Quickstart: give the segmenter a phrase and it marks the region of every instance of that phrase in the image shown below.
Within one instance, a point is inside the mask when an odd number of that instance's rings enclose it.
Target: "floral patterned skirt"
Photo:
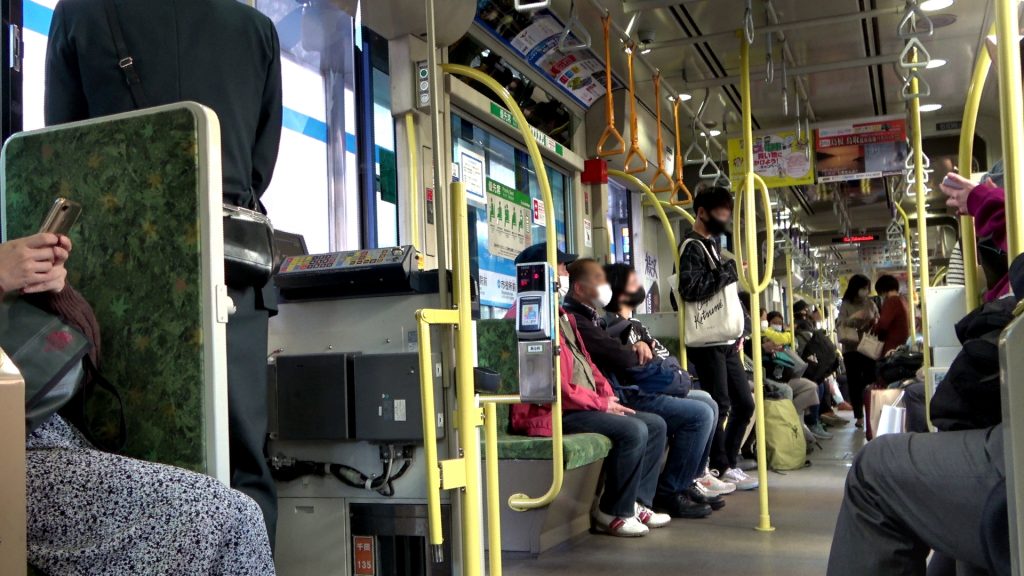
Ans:
[[[170,466],[140,461],[99,451],[91,447],[78,431],[58,416],[53,416],[27,439],[28,555],[30,564],[51,576],[78,575],[274,575],[274,568],[263,518],[258,506],[248,497],[206,476]]]

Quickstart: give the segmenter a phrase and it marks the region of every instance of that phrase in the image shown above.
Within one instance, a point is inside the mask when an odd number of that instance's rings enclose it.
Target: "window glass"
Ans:
[[[49,30],[55,6],[58,0],[23,0],[23,19],[24,29],[23,36],[24,48],[23,71],[23,130],[34,130],[44,127],[44,109],[45,59]]]
[[[615,263],[633,264],[631,240],[632,236],[632,215],[630,191],[618,182],[614,180],[609,180],[609,203],[608,228],[611,232],[610,237],[610,252]]]
[[[502,317],[512,305],[515,293],[515,256],[528,245],[545,241],[545,228],[534,208],[535,201],[542,198],[533,164],[525,151],[462,116],[452,114],[453,153],[460,180],[466,184],[469,201],[470,262],[473,275],[480,280],[481,318]],[[558,248],[567,250],[566,214],[569,208],[570,191],[567,175],[547,166],[555,209]]]

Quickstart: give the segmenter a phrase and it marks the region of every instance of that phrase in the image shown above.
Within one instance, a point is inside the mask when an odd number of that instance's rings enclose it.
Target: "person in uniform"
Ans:
[[[277,159],[282,123],[281,57],[278,36],[272,22],[258,11],[235,0],[63,0],[56,6],[50,30],[46,62],[45,119],[48,126],[131,111],[141,106],[133,93],[141,89],[148,107],[193,100],[214,110],[220,121],[224,203],[249,207],[257,204],[270,183]],[[276,308],[276,297],[269,286],[231,286],[228,291],[237,309],[227,325],[231,486],[252,497],[261,507],[272,544],[277,513],[276,492],[264,454],[267,429],[267,339],[269,314]],[[117,48],[115,28],[120,30],[122,49]],[[126,81],[132,74],[138,80],[134,88]]]

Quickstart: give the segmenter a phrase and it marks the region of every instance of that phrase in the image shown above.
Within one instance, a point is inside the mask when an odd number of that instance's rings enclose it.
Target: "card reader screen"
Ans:
[[[528,264],[526,265],[519,265],[517,269],[518,281],[517,291],[520,293],[527,292],[543,292],[547,291],[547,267],[543,264]]]
[[[537,331],[541,330],[541,300],[538,298],[525,298],[520,301],[519,330],[524,331]]]

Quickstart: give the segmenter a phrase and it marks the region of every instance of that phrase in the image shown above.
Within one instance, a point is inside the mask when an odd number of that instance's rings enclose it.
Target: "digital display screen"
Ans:
[[[517,272],[517,290],[519,293],[530,292],[543,292],[547,291],[547,267],[543,264],[518,265]]]
[[[525,331],[541,329],[541,300],[536,298],[525,299],[520,302],[519,325],[519,329]]]

